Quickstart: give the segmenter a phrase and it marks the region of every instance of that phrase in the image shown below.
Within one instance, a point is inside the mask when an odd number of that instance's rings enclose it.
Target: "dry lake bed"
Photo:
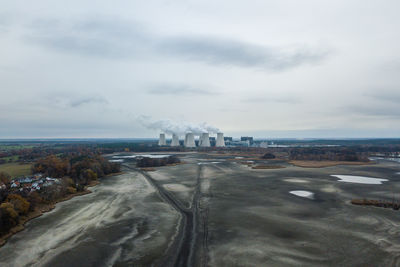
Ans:
[[[144,172],[135,168],[128,156],[123,161],[123,174],[103,179],[100,184],[92,188],[93,193],[75,198],[57,205],[56,209],[27,223],[25,230],[14,235],[0,250],[0,266],[396,266],[400,265],[400,211],[374,207],[356,206],[349,203],[352,198],[363,199],[400,200],[400,162],[377,160],[377,164],[361,166],[338,166],[322,168],[303,168],[277,161],[259,161],[263,164],[278,164],[285,168],[255,169],[239,162],[247,159],[220,155],[191,153],[180,155],[185,164],[158,168],[154,171]]]

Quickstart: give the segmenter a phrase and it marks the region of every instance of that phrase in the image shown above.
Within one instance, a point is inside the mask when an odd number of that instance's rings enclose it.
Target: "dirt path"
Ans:
[[[162,199],[170,205],[181,214],[182,218],[179,228],[179,233],[173,244],[169,250],[168,254],[163,266],[194,266],[196,245],[198,230],[198,220],[199,202],[201,194],[200,180],[201,172],[201,165],[198,166],[196,187],[192,202],[191,209],[185,208],[171,193],[166,190],[153,179],[149,173],[136,168],[131,167],[127,165],[123,165],[124,167],[141,173],[146,179],[158,192]]]

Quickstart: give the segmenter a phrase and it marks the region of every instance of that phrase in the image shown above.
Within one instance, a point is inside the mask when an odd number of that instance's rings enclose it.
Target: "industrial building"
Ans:
[[[253,138],[254,137],[245,136],[243,137],[241,137],[241,141],[245,141],[243,142],[248,141],[249,141],[249,144],[252,145],[254,141]]]
[[[217,136],[216,147],[225,147],[225,142],[223,133],[217,133]]]
[[[202,147],[210,147],[209,133],[202,133],[199,140],[199,146]]]
[[[196,147],[196,146],[194,138],[194,134],[192,133],[186,133],[184,142],[184,146],[190,148]]]
[[[166,134],[162,133],[161,132],[158,144],[160,146],[166,146],[166,142],[165,135]]]
[[[171,146],[180,146],[179,140],[179,136],[176,134],[174,134],[172,135]]]

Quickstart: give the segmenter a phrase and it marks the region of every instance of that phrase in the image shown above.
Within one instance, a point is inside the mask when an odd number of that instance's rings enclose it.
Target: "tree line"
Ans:
[[[172,164],[180,163],[180,159],[177,156],[173,155],[171,156],[160,158],[154,158],[146,157],[140,158],[136,160],[136,166],[139,167],[155,167],[164,166]]]
[[[337,147],[333,148],[323,147],[309,147],[305,148],[291,148],[289,151],[289,160],[313,160],[320,161],[324,160],[335,161],[365,161],[365,162],[369,161],[368,157],[368,153],[359,151],[346,147]]]

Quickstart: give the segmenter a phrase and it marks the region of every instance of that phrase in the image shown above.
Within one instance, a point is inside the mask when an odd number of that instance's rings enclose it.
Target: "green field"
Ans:
[[[11,150],[19,150],[28,148],[32,148],[36,146],[34,145],[26,145],[20,144],[22,145],[16,144],[17,145],[9,144],[0,144],[0,150],[8,151]]]
[[[13,156],[3,157],[1,159],[11,163],[12,162],[14,162],[18,160],[19,158],[19,156],[17,155]]]
[[[0,167],[0,172],[5,172],[9,174],[12,178],[31,174],[31,164],[25,164],[11,163],[7,163],[5,164],[1,164]]]

